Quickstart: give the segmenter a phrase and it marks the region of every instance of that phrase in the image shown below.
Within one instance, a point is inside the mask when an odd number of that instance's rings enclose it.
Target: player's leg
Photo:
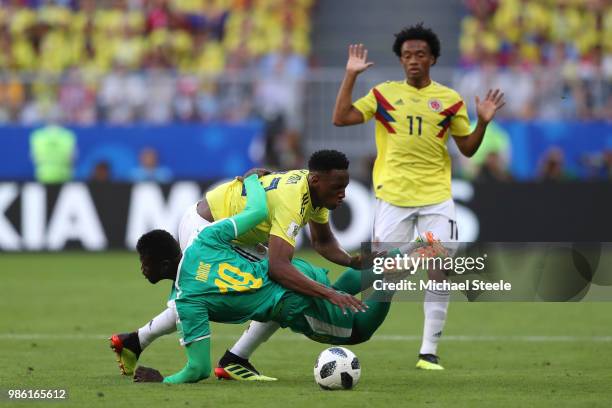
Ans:
[[[344,313],[340,307],[318,298],[310,298],[305,301],[309,304],[307,308],[301,309],[292,305],[284,305],[286,309],[296,308],[295,312],[290,310],[284,314],[292,317],[282,321],[295,332],[301,333],[314,341],[326,344],[344,345],[361,343],[371,338],[374,333],[384,321],[390,308],[393,293],[385,291],[374,291],[365,302],[368,307],[365,312],[351,313]],[[305,299],[290,294],[284,303],[293,301],[298,304]]]
[[[283,327],[288,326],[294,331],[301,333],[315,341],[328,344],[357,344],[368,340],[384,321],[390,308],[390,303],[396,291],[386,290],[374,290],[365,301],[368,307],[365,312],[353,313],[344,313],[341,308],[322,299],[306,297],[289,291],[281,302],[277,318]],[[349,268],[331,285],[334,289],[343,291],[355,295],[364,290],[373,287],[373,282],[378,279],[389,280],[393,281],[404,277],[397,270],[385,271],[382,275],[374,273],[373,268],[362,270],[357,270]],[[326,285],[330,285],[326,271],[300,259],[293,263],[304,274],[315,281]],[[393,256],[401,251],[413,257],[419,257],[421,247],[435,243],[427,241],[402,246],[390,252],[388,256]]]
[[[263,378],[269,379],[270,377],[261,376],[258,370],[251,364],[249,360],[254,351],[262,344],[268,340],[280,327],[279,323],[272,321],[264,322],[252,321],[235,344],[221,357],[215,370],[215,376],[221,379],[242,379],[231,375],[231,371],[241,370],[245,369]]]
[[[358,344],[369,340],[387,317],[391,304],[391,299],[394,293],[391,291],[375,291],[364,301],[368,307],[366,312],[358,313],[354,314],[353,327],[353,332],[350,344]]]
[[[125,375],[132,375],[139,357],[143,350],[159,337],[172,333],[176,331],[176,310],[173,304],[173,300],[168,301],[168,307],[135,332],[115,334],[110,338],[110,345],[116,355],[119,365],[121,373]],[[197,232],[210,223],[197,213],[197,203],[188,208],[184,213],[179,224],[178,235],[178,239],[181,250],[183,252]]]
[[[450,295],[449,291],[440,291],[426,290],[423,307],[424,313],[424,325],[422,341],[417,364],[417,368],[438,370],[443,369],[438,360],[437,349],[447,318]],[[436,238],[440,240],[451,256],[456,251],[458,236],[454,204],[451,199],[442,203],[425,207],[421,210],[417,219],[417,230],[421,235],[428,231],[432,232]],[[429,270],[428,274],[430,280],[440,281],[444,280],[446,275],[442,271]]]
[[[109,340],[111,349],[115,352],[121,373],[124,375],[132,375],[142,351],[156,339],[164,335],[172,333],[176,330],[176,311],[173,307],[169,307],[136,331],[128,333],[113,334]]]
[[[269,322],[261,323],[263,322],[252,321],[244,332],[242,337],[238,340],[230,350],[234,354],[244,359],[248,360],[257,347],[268,340],[280,327],[277,322]]]
[[[255,369],[248,361],[253,352],[271,336],[280,326],[274,322],[252,322],[234,346],[223,355],[214,374],[221,378],[228,378],[223,368],[229,364],[248,364],[253,371]],[[380,233],[373,233],[373,241],[383,242],[410,242],[414,236],[415,226],[410,210],[402,209],[380,201],[381,205],[377,207],[377,214],[379,222],[374,224],[380,228]],[[363,285],[368,283],[366,278],[365,282],[361,271],[354,270],[343,274],[333,287],[351,294],[357,294],[363,290]],[[398,228],[392,229],[388,226],[399,224]],[[403,220],[398,224],[397,219]]]
[[[231,379],[239,379],[228,372],[228,367],[233,367],[237,369],[243,368],[255,373],[262,378],[270,378],[261,375],[249,361],[250,357],[256,349],[264,343],[280,328],[279,324],[273,321],[265,322],[251,321],[249,325],[235,344],[228,350],[224,354],[219,361],[214,373],[218,378]],[[255,261],[267,257],[267,248],[262,245],[255,247],[240,246],[235,249],[244,256],[251,258]]]
[[[366,270],[358,270],[350,268],[341,274],[332,286],[336,290],[344,292],[354,296],[360,293],[364,290],[371,287],[373,283],[376,279],[380,279],[380,275],[374,274],[371,268]]]
[[[373,223],[372,236],[373,249],[380,250],[389,248],[398,245],[390,245],[396,243],[407,243],[413,241],[416,237],[416,215],[419,208],[407,207],[398,207],[377,198],[375,208],[375,215]]]

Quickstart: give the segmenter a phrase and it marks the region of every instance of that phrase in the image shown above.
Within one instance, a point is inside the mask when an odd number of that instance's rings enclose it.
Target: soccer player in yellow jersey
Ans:
[[[460,95],[452,89],[431,80],[430,69],[440,56],[440,41],[433,31],[418,24],[396,33],[393,48],[405,73],[405,80],[381,83],[370,90],[368,94],[352,103],[352,91],[358,75],[374,64],[367,61],[367,51],[362,44],[349,46],[349,55],[344,79],[339,90],[333,115],[334,126],[346,126],[360,124],[374,118],[377,155],[373,170],[373,187],[377,198],[372,236],[372,242],[410,242],[419,233],[430,231],[451,249],[455,248],[459,237],[454,205],[451,195],[451,165],[446,142],[452,136],[460,152],[470,158],[481,144],[487,125],[504,104],[503,95],[499,90],[489,90],[483,101],[476,97],[477,127],[471,132],[466,106]],[[450,293],[427,291],[424,300],[424,332],[416,368],[442,370],[437,354],[437,346],[445,324]],[[444,275],[437,271],[429,271],[429,279],[444,280]]]
[[[349,162],[343,153],[332,150],[321,150],[312,155],[308,164],[308,170],[293,170],[265,175],[260,180],[265,190],[269,211],[268,218],[238,238],[234,249],[244,257],[255,261],[265,256],[265,247],[263,253],[257,253],[255,245],[268,243],[269,275],[271,279],[289,289],[308,296],[323,298],[344,309],[363,310],[363,303],[353,296],[333,290],[308,278],[296,269],[291,262],[298,233],[303,226],[309,224],[312,244],[316,251],[324,257],[334,263],[359,269],[361,264],[361,255],[350,256],[339,244],[330,229],[328,213],[342,203],[349,180],[348,170]],[[243,211],[246,204],[246,194],[242,180],[236,179],[219,186],[206,193],[205,198],[192,206],[185,212],[179,224],[178,239],[181,251],[184,251],[195,231],[199,231],[212,222],[233,216]],[[176,313],[174,301],[170,300],[165,310],[136,332],[112,335],[111,346],[118,356],[120,367],[123,374],[131,375],[141,351],[157,338],[176,330]],[[224,367],[237,365],[254,373],[253,378],[262,378],[248,360],[255,349],[269,338],[280,326],[274,322],[263,323],[253,321],[238,341],[221,359],[214,375],[227,378]]]

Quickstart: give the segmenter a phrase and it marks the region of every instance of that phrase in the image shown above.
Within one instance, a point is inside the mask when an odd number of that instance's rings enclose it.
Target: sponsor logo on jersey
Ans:
[[[296,238],[300,229],[300,225],[297,223],[293,221],[292,221],[289,226],[286,232],[288,237]]]
[[[404,105],[404,103],[402,99],[401,98],[397,100],[397,102],[396,100],[394,104],[400,106]]]
[[[296,184],[301,180],[302,176],[299,174],[294,174],[290,176],[289,177],[286,182],[287,185],[292,184]]]
[[[431,110],[437,113],[441,111],[442,111],[443,107],[442,103],[439,99],[433,98],[428,101],[428,105]]]

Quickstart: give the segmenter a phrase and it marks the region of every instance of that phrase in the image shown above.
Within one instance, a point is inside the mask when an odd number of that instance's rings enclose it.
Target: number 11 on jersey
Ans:
[[[421,136],[422,132],[422,117],[420,116],[414,116],[416,117],[411,116],[407,116],[407,117],[409,121],[409,131],[410,135],[413,135],[414,120],[415,118],[418,123],[418,131],[416,135]]]

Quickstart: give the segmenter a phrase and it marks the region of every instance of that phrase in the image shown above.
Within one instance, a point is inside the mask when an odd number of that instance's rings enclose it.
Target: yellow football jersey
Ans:
[[[259,178],[266,192],[269,217],[255,228],[240,237],[239,242],[249,245],[267,242],[269,235],[279,236],[293,246],[299,230],[311,220],[318,223],[328,223],[329,210],[321,207],[314,208],[311,201],[308,183],[308,170],[292,170],[285,172],[275,173]],[[223,184],[206,193],[206,198],[211,210],[214,219],[218,220],[232,216],[242,211],[246,204],[246,197],[243,187],[243,183],[238,180],[234,180]]]
[[[465,103],[457,92],[433,81],[427,87],[420,89],[415,88],[403,81],[389,82],[378,85],[352,105],[363,114],[365,122],[376,117],[375,133],[376,137],[377,155],[373,171],[373,181],[376,197],[397,206],[408,207],[424,206],[439,203],[451,198],[451,163],[447,148],[447,141],[450,133],[454,136],[466,136],[470,133],[469,120]]]

